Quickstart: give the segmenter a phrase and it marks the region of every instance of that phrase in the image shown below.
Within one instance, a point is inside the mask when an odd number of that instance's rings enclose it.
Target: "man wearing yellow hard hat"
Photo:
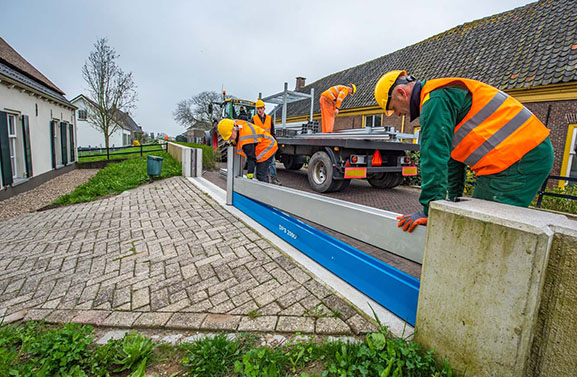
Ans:
[[[319,100],[320,104],[322,121],[322,133],[331,133],[333,130],[336,116],[341,108],[343,100],[349,95],[353,95],[356,91],[356,86],[352,83],[347,86],[341,85],[337,85],[330,88],[322,93]]]
[[[272,137],[276,138],[274,124],[271,116],[265,113],[265,105],[263,101],[259,99],[256,103],[256,107],[257,113],[253,116],[252,121],[255,125],[270,133]],[[277,175],[275,160],[274,155],[270,165],[270,171],[271,183],[282,186],[282,183],[278,180]]]
[[[398,217],[400,227],[410,232],[418,225],[426,225],[430,201],[447,199],[456,200],[463,195],[467,165],[477,176],[473,197],[527,208],[552,169],[553,163],[553,149],[549,136],[550,132],[535,115],[515,99],[496,88],[478,81],[462,78],[445,78],[419,81],[402,70],[385,73],[375,85],[375,99],[388,115],[409,116],[411,121],[420,118],[421,128],[420,166],[421,170],[421,192],[419,201],[424,206],[422,211]]]
[[[276,140],[267,132],[261,128],[244,120],[222,119],[219,123],[217,127],[219,133],[224,140],[233,142],[237,147],[237,153],[247,158],[247,177],[252,179],[256,168],[256,177],[259,181],[268,182],[268,172],[269,166],[278,148]]]

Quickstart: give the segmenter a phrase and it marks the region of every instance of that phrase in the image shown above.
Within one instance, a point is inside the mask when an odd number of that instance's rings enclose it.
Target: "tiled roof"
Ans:
[[[0,37],[0,62],[41,84],[49,88],[63,96],[65,93],[60,89],[14,50],[5,40]]]
[[[577,0],[542,0],[519,8],[458,26],[423,41],[357,66],[332,74],[304,87],[301,91],[309,94],[311,86],[315,91],[314,112],[320,112],[318,98],[322,92],[333,85],[355,83],[358,92],[344,101],[342,109],[376,106],[374,98],[374,87],[381,75],[391,70],[404,69],[418,79],[427,79],[456,76],[479,80],[503,90],[526,88],[577,81]],[[287,116],[309,114],[310,101],[305,100],[289,105]]]
[[[118,122],[124,129],[129,130],[135,132],[142,132],[142,130],[128,113],[118,110],[119,115],[118,113],[117,120]]]
[[[29,87],[43,93],[48,96],[67,104],[71,104],[61,93],[57,92],[50,88],[38,82],[8,66],[0,62],[0,75],[8,77]]]

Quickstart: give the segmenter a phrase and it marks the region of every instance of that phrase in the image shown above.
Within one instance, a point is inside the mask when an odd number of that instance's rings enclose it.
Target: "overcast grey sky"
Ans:
[[[64,91],[69,99],[87,90],[81,75],[81,68],[98,38],[106,37],[120,56],[118,63],[124,70],[133,72],[139,99],[132,118],[147,131],[164,132],[174,137],[185,130],[173,120],[172,113],[179,101],[208,90],[219,92],[223,88],[236,97],[256,100],[259,92],[265,96],[282,91],[284,81],[293,90],[296,76],[303,76],[310,83],[332,73],[360,64],[417,42],[461,24],[528,4],[528,0],[408,0],[404,1],[376,0],[292,0],[282,1],[140,0],[0,0],[0,34],[14,49]]]

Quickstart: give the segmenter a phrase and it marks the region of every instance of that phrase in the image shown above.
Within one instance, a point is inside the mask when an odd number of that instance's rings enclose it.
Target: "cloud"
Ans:
[[[363,63],[464,23],[523,5],[529,2],[518,0],[491,0],[473,3],[456,0],[398,2],[378,0],[362,1],[339,0],[325,1],[295,0],[285,3],[258,1],[202,1],[102,0],[98,2],[22,0],[1,2],[0,13],[11,16],[3,19],[3,36],[10,45],[67,93],[68,98],[72,98],[86,89],[80,71],[96,39],[106,37],[120,55],[119,63],[124,70],[133,72],[138,89],[139,102],[133,118],[147,131],[164,132],[174,136],[185,130],[172,119],[172,113],[178,101],[207,90],[219,91],[223,88],[237,97],[255,100],[260,92],[265,96],[282,91],[284,81],[293,89],[296,76],[305,76],[309,83],[335,72]]]

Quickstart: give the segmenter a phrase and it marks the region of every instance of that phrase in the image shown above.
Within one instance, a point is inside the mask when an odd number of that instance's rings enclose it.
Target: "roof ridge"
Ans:
[[[65,94],[60,88],[53,83],[44,75],[21,55],[0,36],[0,60],[13,69],[35,81],[55,91],[64,96]]]

